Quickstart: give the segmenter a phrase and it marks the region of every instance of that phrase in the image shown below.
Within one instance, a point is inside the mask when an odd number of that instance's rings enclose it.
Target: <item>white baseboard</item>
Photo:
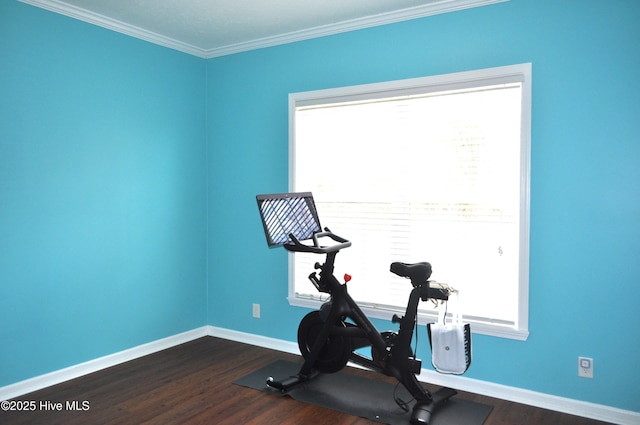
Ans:
[[[635,412],[598,404],[581,401],[493,383],[460,376],[440,374],[432,370],[422,369],[418,377],[420,381],[440,386],[450,387],[455,389],[542,408],[620,425],[635,425],[640,424],[640,412]],[[299,354],[298,345],[294,343],[236,331],[208,326],[208,335],[294,354]]]
[[[155,341],[53,372],[26,380],[0,388],[0,400],[7,400],[60,383],[181,344],[205,336],[211,336],[294,354],[299,354],[297,343],[211,326],[204,326],[199,328]],[[560,397],[523,389],[473,379],[461,376],[443,375],[431,370],[422,369],[419,379],[424,382],[510,401],[620,425],[633,425],[640,424],[640,413],[592,403]]]
[[[122,351],[72,366],[22,381],[6,386],[0,388],[0,400],[7,400],[79,377],[88,374],[150,354],[208,335],[208,330],[206,326],[144,344]]]
[[[287,341],[273,338],[221,328],[211,326],[207,326],[207,334],[211,336],[234,341],[279,351],[297,355],[301,355],[297,343]]]
[[[464,391],[528,405],[615,424],[624,425],[640,424],[640,413],[588,402],[561,397],[533,391],[454,375],[443,375],[432,370],[422,369],[419,380],[436,385],[451,387],[461,391]]]

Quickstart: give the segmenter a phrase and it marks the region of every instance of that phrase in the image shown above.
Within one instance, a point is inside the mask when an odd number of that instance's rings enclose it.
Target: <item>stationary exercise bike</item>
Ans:
[[[393,315],[392,322],[400,325],[398,332],[379,332],[348,293],[347,286],[350,277],[345,274],[345,282],[341,283],[334,275],[334,264],[338,252],[351,246],[351,242],[333,233],[327,228],[321,229],[314,201],[310,192],[267,195],[258,195],[257,199],[266,236],[269,246],[282,246],[289,251],[321,254],[325,255],[324,263],[315,263],[315,269],[320,271],[310,273],[309,279],[319,292],[330,294],[330,298],[319,310],[308,313],[301,321],[298,330],[298,343],[304,362],[298,374],[281,380],[267,379],[267,385],[283,392],[312,379],[320,373],[334,373],[345,367],[349,361],[364,367],[395,378],[404,386],[416,401],[411,414],[411,424],[428,424],[434,411],[456,393],[454,389],[442,388],[432,394],[419,383],[416,376],[421,371],[421,361],[415,357],[411,345],[416,322],[418,304],[422,300],[447,300],[451,292],[448,285],[430,281],[431,264],[424,262],[410,264],[398,262],[391,263],[390,271],[399,276],[408,278],[413,286],[404,316]],[[355,351],[366,347],[371,347],[371,358]],[[407,403],[398,403],[403,409],[408,410]],[[330,245],[321,245],[325,240],[332,240]]]

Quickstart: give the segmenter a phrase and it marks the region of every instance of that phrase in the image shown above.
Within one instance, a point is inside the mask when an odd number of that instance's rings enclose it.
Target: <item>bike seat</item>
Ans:
[[[399,262],[393,262],[390,267],[390,271],[395,274],[402,277],[408,277],[415,284],[422,283],[428,280],[431,275],[432,271],[430,263],[426,262],[413,263],[411,264]]]

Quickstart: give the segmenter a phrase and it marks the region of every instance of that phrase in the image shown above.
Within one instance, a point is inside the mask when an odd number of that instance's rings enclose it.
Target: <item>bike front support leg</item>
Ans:
[[[267,380],[267,385],[285,392],[300,384],[310,380],[317,376],[316,364],[322,352],[329,337],[338,330],[337,325],[340,321],[344,313],[339,302],[334,302],[334,306],[330,310],[327,318],[315,339],[310,350],[306,356],[303,364],[297,374],[281,380],[276,381],[272,379]]]

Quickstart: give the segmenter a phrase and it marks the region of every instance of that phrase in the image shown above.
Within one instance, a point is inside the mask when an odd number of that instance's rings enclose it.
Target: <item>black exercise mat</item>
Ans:
[[[409,412],[402,410],[394,400],[394,396],[407,402],[412,398],[403,386],[340,372],[332,374],[321,374],[309,382],[297,386],[285,394],[299,401],[316,405],[379,422],[395,425],[404,425],[409,424],[412,408],[415,402],[408,403]],[[433,414],[430,425],[482,425],[493,407],[453,397]],[[237,380],[235,384],[278,395],[284,394],[266,385],[267,378],[283,379],[296,374],[302,365],[288,361],[280,360]]]

